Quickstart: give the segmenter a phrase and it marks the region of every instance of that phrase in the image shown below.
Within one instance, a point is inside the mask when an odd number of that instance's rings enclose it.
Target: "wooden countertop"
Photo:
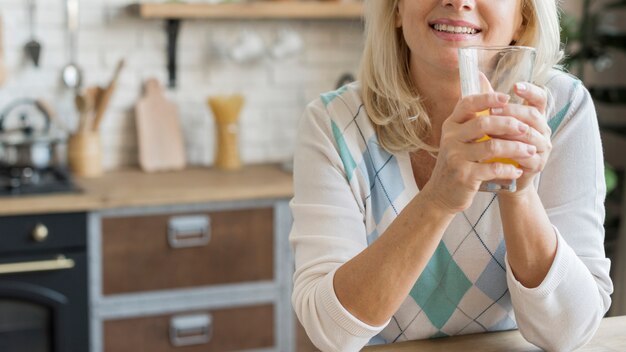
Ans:
[[[229,172],[205,168],[192,168],[181,171],[149,174],[136,169],[111,172],[97,178],[89,179],[77,179],[76,182],[83,192],[75,194],[55,194],[35,196],[0,197],[0,216],[7,215],[85,211],[114,208],[197,203],[278,198],[290,198],[293,194],[292,176],[275,165],[248,166],[239,171]]]
[[[499,351],[516,352],[537,352],[542,350],[525,341],[519,332],[518,330],[502,332],[468,335],[454,337],[406,342],[377,346],[366,347],[363,352],[406,352],[410,351],[433,352],[471,351],[494,352]],[[576,351],[580,352],[621,352],[626,351],[626,316],[604,318],[598,331],[592,340],[585,346]]]

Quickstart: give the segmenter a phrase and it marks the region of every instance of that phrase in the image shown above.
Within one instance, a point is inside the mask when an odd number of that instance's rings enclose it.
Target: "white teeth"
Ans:
[[[477,33],[477,30],[473,28],[457,26],[448,25],[444,24],[434,24],[434,29],[438,31],[451,33],[462,34],[473,34]]]

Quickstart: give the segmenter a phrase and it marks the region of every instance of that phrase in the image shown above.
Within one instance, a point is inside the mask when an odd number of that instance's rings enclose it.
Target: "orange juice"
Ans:
[[[518,168],[520,167],[519,163],[511,159],[507,158],[494,158],[486,161],[483,163],[496,163],[496,162],[500,163],[509,164],[513,165]],[[477,117],[490,115],[490,111],[491,110],[487,109],[477,113],[476,114]],[[482,142],[487,141],[491,139],[492,138],[487,135],[486,135],[475,141],[477,142]]]

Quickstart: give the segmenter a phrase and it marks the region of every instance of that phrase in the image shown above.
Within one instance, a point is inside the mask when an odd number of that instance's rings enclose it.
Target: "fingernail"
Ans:
[[[507,103],[509,101],[510,97],[509,95],[500,93],[498,95],[497,93],[497,98],[498,102],[503,103]]]
[[[523,171],[522,169],[516,169],[515,174],[516,172],[516,176],[518,176],[518,177],[522,175]]]
[[[492,108],[491,111],[493,115],[497,115],[503,113],[503,109],[501,108]]]
[[[534,155],[536,152],[536,147],[532,145],[528,145],[527,148],[528,153],[532,155]]]
[[[529,126],[523,123],[520,123],[519,122],[518,127],[519,132],[524,133],[528,132]]]
[[[527,89],[527,87],[525,83],[519,82],[521,83],[516,83],[516,89],[519,91],[526,91]]]

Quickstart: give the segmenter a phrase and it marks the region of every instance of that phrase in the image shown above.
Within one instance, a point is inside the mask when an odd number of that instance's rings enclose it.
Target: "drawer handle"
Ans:
[[[168,234],[168,242],[172,248],[181,248],[203,246],[209,243],[211,235],[210,226],[210,218],[207,216],[182,216],[169,219]]]
[[[209,314],[199,314],[195,315],[174,316],[170,320],[170,341],[173,346],[182,346],[199,345],[208,343],[211,339],[213,331],[212,316]]]
[[[73,268],[75,264],[74,260],[68,259],[63,255],[59,255],[56,259],[39,261],[26,262],[16,263],[0,264],[0,275],[5,274],[9,274],[44,271],[51,271],[69,269]]]

